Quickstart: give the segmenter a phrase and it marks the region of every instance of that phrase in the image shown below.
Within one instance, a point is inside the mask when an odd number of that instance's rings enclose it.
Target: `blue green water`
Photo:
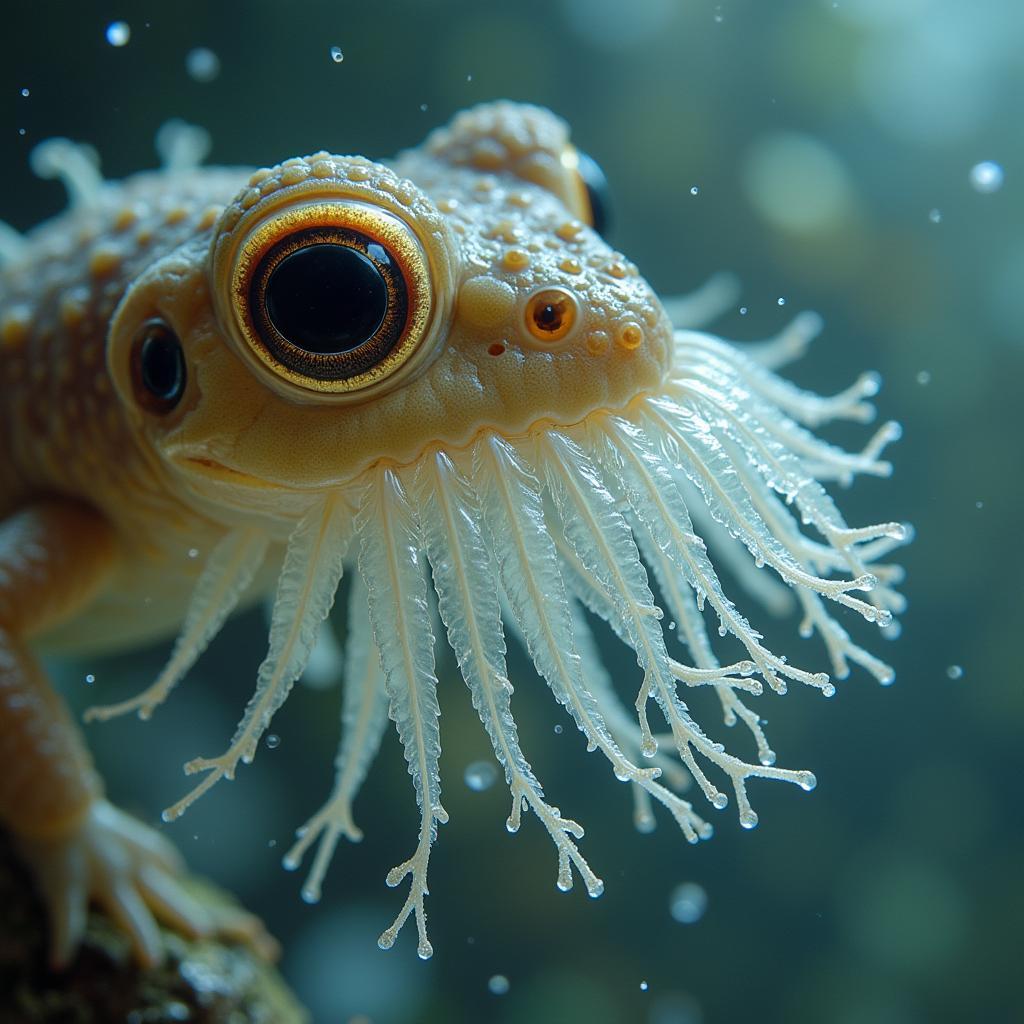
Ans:
[[[326,795],[335,743],[337,692],[298,691],[273,725],[281,742],[168,829],[195,867],[230,885],[285,942],[284,972],[320,1021],[483,1022],[897,1024],[1015,1020],[1024,898],[1024,820],[1019,789],[1024,699],[1019,648],[1022,614],[1020,389],[1024,379],[1023,10],[1015,0],[788,0],[706,3],[695,0],[329,3],[163,4],[125,3],[40,4],[6,13],[0,136],[4,138],[0,216],[24,229],[61,206],[59,188],[31,177],[26,154],[43,137],[62,134],[95,144],[111,177],[155,164],[151,137],[166,117],[180,116],[212,131],[214,162],[256,165],[323,148],[382,157],[415,142],[463,106],[500,96],[545,104],[561,114],[610,179],[616,217],[611,239],[664,294],[690,290],[713,270],[735,269],[745,285],[736,309],[716,326],[726,338],[763,338],[803,307],[823,313],[828,329],[792,374],[804,386],[835,392],[869,367],[883,374],[880,414],[903,422],[893,481],[864,481],[840,499],[849,521],[910,520],[919,534],[905,555],[910,603],[901,640],[881,651],[898,669],[889,690],[856,671],[831,701],[797,689],[758,701],[782,764],[816,771],[816,792],[752,782],[759,828],[742,832],[732,808],[712,814],[716,838],[691,849],[666,821],[649,837],[632,830],[630,797],[592,757],[536,679],[524,673],[514,701],[523,736],[553,801],[588,826],[584,852],[607,885],[601,900],[556,893],[554,850],[534,818],[510,838],[503,786],[472,791],[462,773],[490,751],[450,658],[440,664],[447,825],[432,856],[429,910],[434,959],[421,964],[408,933],[386,954],[374,944],[404,895],[383,885],[386,870],[411,852],[416,818],[399,746],[389,737],[356,809],[367,840],[339,851],[320,907],[301,904],[298,878],[278,868],[291,833]],[[147,726],[131,720],[89,730],[114,796],[149,820],[184,791],[180,763],[223,747],[263,654],[265,626],[255,613],[232,624],[171,703]],[[164,652],[156,649],[88,666],[105,698],[150,681]],[[673,920],[670,894],[683,882],[701,887],[708,905],[693,924]],[[783,623],[768,638],[803,663],[824,657]],[[632,685],[631,655],[608,642],[608,663]],[[131,31],[123,46],[108,43],[107,26],[122,18]],[[881,642],[851,616],[843,622],[877,650]],[[829,436],[856,446],[867,432],[853,427]],[[85,669],[67,672],[83,703]]]

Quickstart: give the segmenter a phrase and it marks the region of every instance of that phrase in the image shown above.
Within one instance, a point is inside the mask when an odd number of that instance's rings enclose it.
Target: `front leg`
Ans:
[[[74,502],[53,500],[30,505],[0,524],[0,822],[10,830],[21,853],[33,871],[51,918],[51,962],[57,967],[67,963],[83,936],[89,899],[97,901],[130,936],[138,960],[146,966],[160,961],[163,952],[156,917],[192,937],[219,931],[263,940],[257,921],[248,915],[215,921],[176,881],[183,864],[174,847],[162,836],[114,808],[103,796],[103,786],[76,725],[30,649],[29,640],[84,607],[108,580],[118,558],[113,530],[94,510]]]

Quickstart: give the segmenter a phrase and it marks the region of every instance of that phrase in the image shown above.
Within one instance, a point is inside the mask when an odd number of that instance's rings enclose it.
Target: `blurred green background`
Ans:
[[[861,482],[840,501],[850,521],[911,520],[919,537],[905,553],[910,603],[902,639],[890,646],[849,617],[851,629],[897,665],[897,684],[885,690],[857,672],[830,702],[799,689],[758,702],[782,764],[816,771],[817,791],[752,783],[761,826],[742,833],[732,807],[714,816],[716,838],[691,849],[666,822],[650,837],[633,832],[629,794],[584,752],[577,733],[528,673],[516,691],[522,736],[553,801],[588,826],[583,850],[607,885],[600,901],[555,892],[555,853],[535,818],[510,838],[503,786],[476,793],[464,784],[465,766],[490,754],[450,657],[441,661],[445,802],[451,816],[431,859],[431,962],[418,961],[409,929],[389,954],[374,944],[405,896],[384,886],[385,871],[411,852],[417,817],[398,744],[389,737],[356,809],[367,840],[339,850],[320,907],[299,901],[299,878],[278,869],[292,830],[321,802],[331,781],[338,693],[299,689],[273,725],[281,742],[168,829],[196,867],[229,884],[285,942],[284,970],[318,1021],[693,1024],[720,1022],[860,1024],[1020,1020],[1024,878],[1021,737],[1023,723],[1020,391],[1024,382],[1024,132],[1024,9],[1018,0],[525,0],[504,4],[475,1],[82,3],[9,4],[3,13],[1,217],[24,229],[62,207],[60,187],[31,177],[26,154],[40,139],[59,134],[94,143],[109,177],[155,165],[152,137],[165,118],[182,117],[212,131],[214,163],[259,165],[321,148],[383,157],[415,142],[461,107],[501,96],[552,106],[610,177],[616,216],[612,239],[664,294],[690,290],[715,269],[736,269],[745,284],[739,307],[715,327],[735,339],[767,337],[803,307],[824,313],[828,330],[791,374],[806,386],[834,392],[867,367],[882,372],[881,415],[903,421],[894,480]],[[89,730],[114,796],[149,820],[184,791],[181,762],[222,748],[249,693],[266,635],[255,613],[232,623],[177,696],[147,726],[132,720]],[[83,673],[94,672],[103,699],[150,681],[165,652],[158,649],[63,670],[77,701],[89,700]],[[673,920],[672,893],[683,882],[701,887],[708,905],[695,924]],[[804,663],[825,662],[787,623],[772,627],[768,640]],[[608,643],[609,661],[632,686],[632,658]],[[106,27],[122,19],[131,31],[125,46],[110,45]],[[724,733],[709,705],[693,700],[713,734]],[[861,427],[829,435],[856,446],[867,436]]]

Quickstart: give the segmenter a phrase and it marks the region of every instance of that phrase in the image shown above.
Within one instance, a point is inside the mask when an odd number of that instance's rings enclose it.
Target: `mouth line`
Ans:
[[[175,460],[193,470],[197,470],[205,477],[229,483],[242,485],[263,490],[291,491],[296,489],[286,487],[249,474],[207,457],[193,456],[185,456]]]
[[[373,460],[352,476],[348,482],[385,460],[399,469],[412,465],[435,444],[449,451],[466,451],[484,434],[492,432],[509,439],[523,438],[547,423],[561,429],[570,429],[593,415],[623,413],[638,401],[650,397],[650,391],[643,391],[634,396],[622,406],[615,408],[597,407],[573,422],[563,423],[549,417],[538,417],[523,429],[510,432],[491,424],[482,425],[460,443],[443,445],[439,440],[425,443],[414,458],[400,461],[383,456]],[[290,485],[255,476],[208,457],[195,455],[180,455],[173,459],[182,467],[198,472],[208,479],[264,491],[272,491],[284,494],[313,493],[344,486],[342,481],[321,481],[305,486]]]

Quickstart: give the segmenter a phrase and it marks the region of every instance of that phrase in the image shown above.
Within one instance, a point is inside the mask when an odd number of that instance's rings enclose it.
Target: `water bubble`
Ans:
[[[334,45],[329,48],[329,55],[332,61],[336,63],[341,63],[344,59],[344,55],[342,50],[338,45]]]
[[[425,113],[427,112],[429,108],[427,103],[421,103],[419,107],[420,111]]]
[[[934,224],[938,224],[942,222],[943,216],[941,212],[938,208],[934,208],[929,211],[928,216],[929,221]]]
[[[744,306],[739,308],[739,314],[744,316],[747,315],[748,311],[748,307]]]
[[[474,792],[481,792],[490,788],[495,782],[497,778],[497,771],[494,764],[489,761],[479,760],[471,763],[465,768],[464,779],[466,786]]]
[[[277,843],[277,839],[270,839],[267,844],[268,848],[272,849],[276,847]]]
[[[109,44],[116,47],[123,47],[129,42],[131,35],[131,29],[127,22],[123,21],[115,21],[108,25],[105,32],[106,39]]]
[[[199,555],[199,550],[193,547],[188,550],[187,554],[189,559],[195,560]]]
[[[954,664],[949,666],[946,671],[947,677],[951,680],[958,680],[962,678],[964,674],[962,666]]]
[[[969,180],[972,188],[977,192],[983,194],[988,194],[998,191],[1004,183],[1004,172],[1002,166],[992,161],[982,161],[972,167],[969,174]]]
[[[670,914],[675,921],[684,924],[694,924],[702,918],[706,910],[708,900],[706,892],[698,883],[688,882],[676,886],[670,894],[669,905]]]
[[[689,189],[691,196],[695,196],[699,195],[700,190],[698,186],[694,185]]]
[[[96,679],[95,675],[91,673],[87,673],[84,678],[86,684],[90,685],[94,684]]]
[[[271,733],[266,736],[265,741],[267,748],[273,750],[280,746],[281,740],[278,734]]]
[[[20,95],[25,98],[30,97],[30,90],[27,88],[22,88],[20,91]]]
[[[645,980],[641,980],[639,987],[642,992],[647,992],[649,988],[649,983]]]
[[[975,508],[979,510],[983,509],[984,507],[984,502],[980,500],[975,502]]]
[[[509,980],[506,976],[499,974],[494,974],[488,981],[488,988],[491,993],[495,995],[506,995],[510,988],[510,984]]]
[[[471,83],[473,80],[473,76],[471,73],[466,75],[466,79],[467,83]]]
[[[919,385],[924,386],[928,385],[931,380],[931,373],[927,370],[920,370],[916,376],[916,380]]]
[[[786,305],[786,300],[785,298],[780,296],[777,300],[777,305],[782,306]]]
[[[195,82],[206,83],[212,81],[220,74],[220,60],[216,53],[207,47],[195,47],[186,54],[185,63],[187,73]]]
[[[557,735],[561,735],[563,732],[563,726],[560,724],[556,724],[553,730]]]

